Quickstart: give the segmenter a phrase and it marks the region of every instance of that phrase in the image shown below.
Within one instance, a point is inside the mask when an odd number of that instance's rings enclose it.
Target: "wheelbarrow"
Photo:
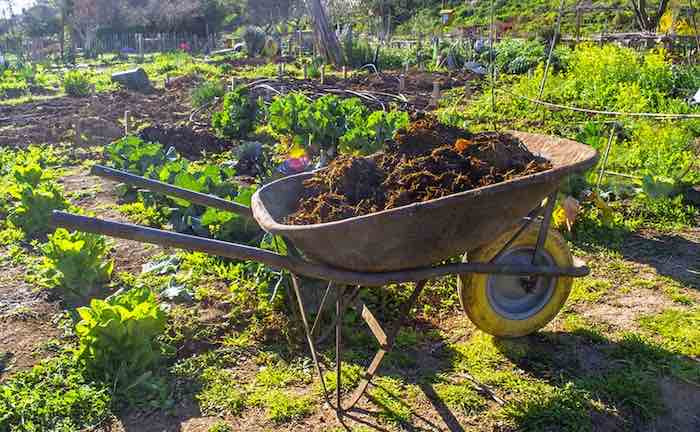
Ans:
[[[94,174],[201,205],[232,212],[253,219],[267,232],[282,237],[287,246],[287,255],[244,245],[54,211],[53,224],[60,227],[171,247],[200,251],[214,255],[242,260],[252,260],[289,272],[307,342],[327,401],[340,418],[357,404],[375,375],[385,355],[391,350],[403,317],[407,316],[429,279],[457,274],[459,296],[463,308],[477,327],[495,336],[514,337],[534,332],[548,323],[559,312],[570,292],[573,277],[584,277],[590,270],[572,256],[565,242],[557,232],[549,229],[559,184],[569,175],[592,167],[597,159],[597,152],[590,147],[570,140],[534,134],[514,132],[531,152],[549,159],[554,166],[550,170],[428,201],[334,222],[303,226],[285,225],[283,219],[297,209],[304,183],[314,173],[304,173],[284,178],[266,185],[253,195],[251,208],[213,196],[199,193],[101,166],[93,167]],[[356,309],[378,342],[379,348],[353,394],[344,401],[341,384],[343,315],[350,306]],[[388,284],[416,282],[409,299],[400,307],[399,319],[386,331],[371,311],[356,297],[361,289],[377,289]],[[335,316],[326,334],[335,330],[335,398],[327,390],[317,349],[320,317],[334,296]],[[328,281],[327,286],[318,306],[314,322],[310,322],[301,287],[301,276]],[[448,262],[456,256],[463,256],[461,262]]]

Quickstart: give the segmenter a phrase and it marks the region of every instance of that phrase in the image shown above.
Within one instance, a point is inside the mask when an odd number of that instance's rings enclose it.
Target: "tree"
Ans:
[[[56,4],[47,0],[40,0],[33,6],[25,10],[22,16],[22,26],[26,34],[31,37],[51,36],[60,32],[60,27],[61,23],[60,16],[60,11]]]
[[[330,64],[339,65],[343,63],[343,59],[339,41],[329,22],[326,12],[320,0],[306,0],[307,8],[312,18],[315,37],[321,54]]]
[[[651,16],[647,11],[648,6],[646,0],[629,0],[634,11],[637,23],[641,31],[651,32],[655,32],[659,24],[661,18],[666,11],[669,5],[669,0],[660,0],[655,12]]]

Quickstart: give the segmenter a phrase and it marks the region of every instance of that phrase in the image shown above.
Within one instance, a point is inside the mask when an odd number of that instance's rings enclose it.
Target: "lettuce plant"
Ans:
[[[68,208],[69,204],[62,195],[61,191],[57,185],[53,183],[45,183],[34,187],[30,185],[20,185],[20,190],[16,193],[19,200],[10,211],[9,216],[10,222],[22,230],[29,237],[47,233],[50,229],[50,221],[51,215],[54,210],[63,210]]]
[[[81,319],[76,326],[79,345],[75,354],[76,358],[92,376],[113,386],[115,393],[124,394],[149,382],[165,348],[158,340],[165,330],[167,316],[152,292],[145,288],[133,289],[107,300],[92,299],[89,306],[76,309]]]
[[[61,291],[67,301],[85,300],[92,296],[102,283],[109,281],[113,268],[113,261],[106,259],[108,245],[104,237],[90,233],[76,232],[69,233],[66,229],[58,228],[54,234],[48,236],[48,242],[42,245],[41,249],[44,255],[44,259],[40,267],[45,284]]]

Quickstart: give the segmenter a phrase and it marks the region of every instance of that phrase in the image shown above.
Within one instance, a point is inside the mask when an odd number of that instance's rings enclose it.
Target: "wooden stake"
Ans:
[[[399,93],[401,93],[405,91],[405,75],[402,74],[399,78]]]
[[[303,70],[304,80],[308,80],[308,64],[304,63]]]
[[[438,107],[439,101],[441,97],[440,87],[439,86],[439,82],[435,81],[434,80],[433,86],[433,90],[431,98],[431,106]]]
[[[324,85],[325,81],[325,64],[323,64],[322,66],[321,64],[320,75],[320,84],[323,85]]]
[[[126,110],[124,113],[124,135],[127,136],[129,135],[129,115],[130,111]]]
[[[345,65],[342,67],[343,79],[346,80],[347,80],[347,67]]]

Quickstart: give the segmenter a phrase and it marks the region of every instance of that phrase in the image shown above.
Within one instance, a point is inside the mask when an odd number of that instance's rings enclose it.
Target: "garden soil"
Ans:
[[[386,151],[366,158],[354,157],[340,157],[305,182],[305,189],[298,209],[285,222],[296,225],[304,225],[330,222],[368,214],[413,203],[427,201],[551,169],[551,163],[545,159],[531,153],[518,139],[511,135],[492,132],[472,134],[464,130],[441,124],[434,117],[426,116],[413,121],[406,129],[398,132],[393,141],[387,143]]]

